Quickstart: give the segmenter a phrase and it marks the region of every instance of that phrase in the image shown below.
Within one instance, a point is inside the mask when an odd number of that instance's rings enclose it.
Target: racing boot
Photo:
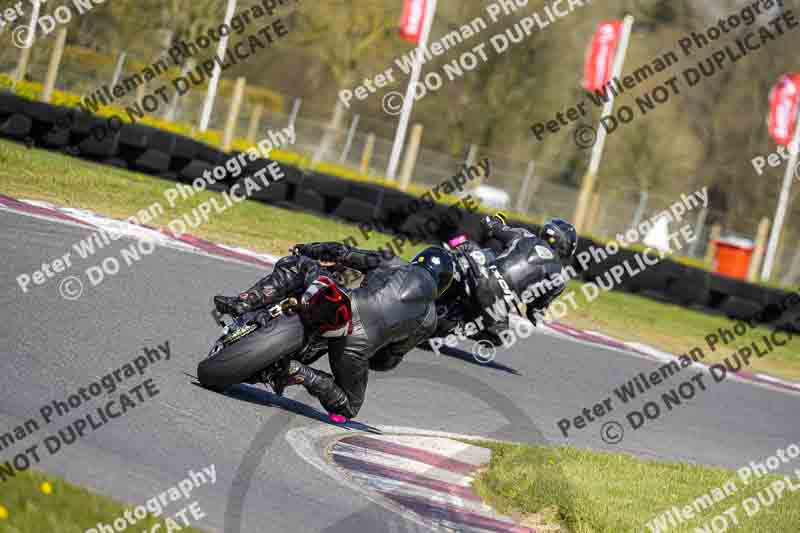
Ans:
[[[329,413],[352,418],[348,397],[340,387],[336,384],[332,375],[305,365],[293,359],[288,365],[281,384],[281,393],[286,386],[302,384],[311,395],[316,397]]]
[[[235,297],[229,297],[218,295],[214,297],[214,304],[217,311],[222,314],[227,314],[234,317],[240,316],[248,312],[253,311],[266,306],[270,303],[262,292],[256,289],[252,289],[242,293]]]
[[[319,380],[323,378],[322,374],[328,375],[326,373],[316,370],[295,360],[291,360],[288,365],[284,377],[284,382],[285,386],[304,384],[308,388],[313,387],[317,384]]]

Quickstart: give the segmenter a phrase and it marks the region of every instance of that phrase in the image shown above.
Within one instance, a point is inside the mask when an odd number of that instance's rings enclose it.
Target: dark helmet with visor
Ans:
[[[452,282],[454,273],[454,261],[452,256],[448,251],[443,248],[433,246],[420,251],[410,262],[422,267],[430,272],[437,284],[437,299],[445,292]]]

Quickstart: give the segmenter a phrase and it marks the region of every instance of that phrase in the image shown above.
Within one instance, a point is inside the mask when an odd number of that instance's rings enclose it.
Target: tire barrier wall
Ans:
[[[35,146],[188,184],[236,153],[226,154],[201,142],[144,125],[124,123],[84,113],[74,109],[29,100],[0,90],[0,136]],[[252,195],[255,200],[285,208],[302,210],[335,217],[390,233],[402,234],[410,238],[443,241],[461,232],[475,239],[480,234],[480,216],[476,213],[462,210],[457,226],[444,224],[435,235],[415,235],[412,229],[417,221],[449,207],[441,204],[414,214],[409,213],[409,205],[420,205],[417,197],[393,189],[303,170],[279,162],[286,178]],[[734,320],[753,320],[771,327],[800,332],[800,295],[738,281],[665,259],[632,277],[626,278],[617,288],[688,308],[724,315]],[[581,271],[577,262],[574,266],[584,281],[590,281],[617,264],[633,260],[635,252],[623,249],[614,255]],[[213,190],[223,191],[268,165],[270,161],[258,160],[250,163],[236,179],[227,178],[208,186]],[[578,253],[591,247],[604,248],[600,243],[580,237]],[[538,227],[511,219],[513,224],[538,232]]]

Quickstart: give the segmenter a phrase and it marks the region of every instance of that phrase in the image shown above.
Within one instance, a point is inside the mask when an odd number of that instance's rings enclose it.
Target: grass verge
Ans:
[[[171,222],[212,198],[218,198],[220,205],[224,205],[219,192],[201,191],[186,199],[179,199],[172,208],[166,199],[163,192],[175,186],[174,182],[98,164],[39,149],[30,149],[18,144],[0,140],[0,192],[16,198],[45,200],[69,207],[82,207],[114,218],[127,218],[147,209],[156,202],[164,209],[163,214],[149,221],[149,225],[165,227]],[[211,213],[208,221],[195,228],[187,229],[190,233],[218,243],[241,246],[277,255],[286,255],[291,246],[298,243],[325,240],[342,240],[353,235],[364,248],[376,248],[391,240],[389,235],[374,233],[367,240],[356,226],[301,212],[277,208],[259,202],[247,200],[231,207],[222,214]],[[422,246],[409,247],[403,255],[409,258]]]
[[[87,208],[111,217],[127,218],[157,202],[164,207],[164,214],[151,221],[150,225],[163,226],[211,198],[221,196],[214,192],[201,192],[170,207],[163,192],[174,186],[174,182],[92,163],[48,151],[28,148],[0,139],[0,192],[14,197],[44,200],[67,206]],[[771,331],[763,327],[751,330],[731,344],[711,353],[704,338],[722,328],[731,328],[734,324],[726,319],[621,292],[602,293],[595,301],[587,302],[576,283],[569,287],[575,291],[577,306],[561,320],[566,324],[648,344],[675,354],[684,353],[696,346],[702,347],[709,363],[720,361],[739,347],[759,339]],[[284,256],[295,243],[325,240],[341,240],[353,235],[363,248],[377,248],[386,245],[391,236],[374,233],[366,240],[356,226],[301,212],[283,209],[252,201],[245,201],[218,215],[212,214],[208,222],[190,230],[193,234],[223,244],[243,246],[263,252]],[[795,341],[786,346],[778,348],[766,357],[752,360],[751,370],[765,372],[791,379],[800,379],[800,352]],[[422,246],[409,246],[402,255],[409,259]]]
[[[783,477],[766,476],[744,482],[734,471],[703,466],[646,461],[626,455],[588,451],[565,447],[551,448],[523,445],[478,442],[473,444],[492,449],[492,458],[487,468],[475,481],[474,487],[484,500],[502,512],[516,517],[525,524],[538,530],[577,533],[669,532],[680,533],[723,531],[721,515],[729,521],[730,530],[745,533],[756,533],[800,530],[800,492],[794,493],[787,489],[770,505],[763,504],[756,510],[759,495],[769,503],[768,487],[778,489],[772,484]],[[683,522],[658,524],[655,520],[674,507],[682,509],[690,505],[695,516]],[[791,475],[790,480],[800,489],[800,480]],[[705,495],[710,496],[699,504],[694,503]],[[716,520],[717,530],[709,524]],[[738,526],[733,523],[733,515],[738,521]]]
[[[112,525],[114,520],[121,517],[128,507],[107,498],[99,496],[85,489],[40,473],[28,470],[19,473],[12,479],[1,484],[0,492],[0,533],[30,533],[37,532],[82,533],[100,523]],[[155,524],[161,523],[160,532],[168,529],[164,521],[149,515],[129,528],[138,531],[151,531]],[[165,511],[165,518],[181,511],[185,504],[177,502]],[[180,531],[188,533],[200,533],[199,529],[184,526],[184,522],[177,518],[176,523],[181,527]],[[192,512],[186,512],[187,521],[192,519]]]
[[[578,283],[570,283],[568,289],[574,292],[576,305],[574,309],[570,306],[567,315],[559,321],[577,328],[594,330],[625,340],[644,343],[673,354],[685,354],[697,346],[703,351],[704,357],[702,361],[708,364],[719,363],[739,349],[756,341],[761,350],[767,349],[762,337],[771,335],[772,330],[764,327],[748,328],[743,335],[736,336],[732,342],[725,344],[720,340],[712,352],[706,337],[714,334],[721,339],[720,328],[732,331],[736,322],[729,319],[619,291],[604,292],[595,300],[588,302]],[[793,338],[783,346],[776,347],[762,358],[753,357],[745,370],[762,372],[790,379],[800,380],[800,338]],[[787,335],[781,332],[781,339]]]

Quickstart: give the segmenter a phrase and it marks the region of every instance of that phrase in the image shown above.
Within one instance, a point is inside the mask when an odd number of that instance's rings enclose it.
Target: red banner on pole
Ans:
[[[800,73],[791,75],[784,75],[772,90],[770,94],[770,112],[768,122],[769,132],[778,145],[787,145],[791,143],[797,118],[798,104],[800,97]]]
[[[601,89],[610,81],[615,54],[621,36],[623,25],[622,21],[604,21],[599,25],[587,50],[584,72],[583,87],[589,91],[596,91]]]
[[[402,38],[415,44],[419,42],[423,29],[427,12],[427,0],[405,0],[400,25],[400,34]]]

